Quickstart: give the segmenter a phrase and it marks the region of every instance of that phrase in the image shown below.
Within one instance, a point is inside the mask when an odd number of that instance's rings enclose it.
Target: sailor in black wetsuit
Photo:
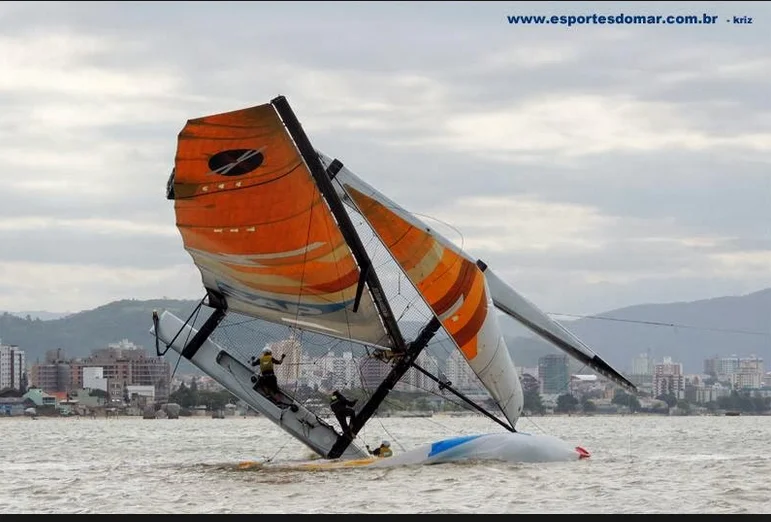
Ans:
[[[350,401],[337,390],[332,393],[330,404],[330,409],[335,415],[344,433],[351,438],[355,438],[350,427],[350,423],[355,415],[353,407],[356,404],[357,400]]]

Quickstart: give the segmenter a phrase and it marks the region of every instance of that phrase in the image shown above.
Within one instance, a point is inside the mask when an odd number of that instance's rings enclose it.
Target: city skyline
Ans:
[[[19,367],[27,376],[27,384],[40,387],[41,382],[50,383],[41,387],[61,391],[69,389],[76,383],[102,383],[103,390],[120,396],[127,382],[110,389],[110,379],[115,377],[115,371],[110,375],[103,375],[103,366],[121,358],[157,361],[167,370],[164,379],[165,392],[157,393],[159,397],[168,396],[171,377],[168,360],[150,356],[143,346],[123,340],[92,352],[88,357],[68,358],[62,349],[49,349],[44,363],[27,361],[23,349],[14,345],[0,345],[0,387],[19,389],[22,381]],[[703,360],[703,372],[685,374],[681,363],[667,356],[657,359],[645,352],[632,359],[631,380],[643,391],[656,396],[671,392],[682,399],[688,381],[710,379],[730,384],[730,389],[766,389],[771,382],[771,372],[766,372],[763,359],[754,355],[740,356],[736,354],[711,356]],[[337,355],[331,352],[319,357],[313,357],[303,352],[301,343],[291,335],[286,339],[269,343],[275,351],[288,354],[287,364],[278,367],[277,374],[281,385],[290,387],[303,386],[327,389],[365,387],[376,387],[387,373],[389,367],[376,359],[353,355],[349,350]],[[578,373],[569,371],[569,357],[564,354],[552,354],[541,357],[536,368],[516,367],[521,378],[528,373],[539,382],[539,393],[546,395],[558,395],[568,389],[573,379],[582,375],[595,375],[591,370]],[[467,366],[460,351],[454,349],[443,363],[428,353],[421,354],[419,364],[443,376],[459,390],[481,391],[480,384]],[[397,390],[422,389],[428,391],[439,389],[435,381],[425,379],[419,372],[411,371],[397,385]],[[62,377],[60,364],[76,365],[77,370]],[[50,368],[44,377],[41,368]]]

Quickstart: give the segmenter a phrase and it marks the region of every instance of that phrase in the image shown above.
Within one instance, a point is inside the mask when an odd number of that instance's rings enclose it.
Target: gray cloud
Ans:
[[[746,292],[771,285],[771,125],[769,47],[762,25],[701,27],[591,26],[561,27],[509,26],[506,14],[679,13],[749,14],[759,20],[771,13],[767,5],[748,3],[683,5],[675,3],[505,4],[277,4],[221,3],[217,5],[161,3],[18,4],[0,7],[0,51],[5,60],[0,78],[0,154],[4,160],[0,214],[0,283],[5,289],[0,308],[84,309],[118,298],[162,295],[200,297],[200,281],[174,227],[173,203],[164,199],[165,183],[174,159],[177,135],[187,119],[265,102],[277,94],[286,94],[315,145],[410,210],[448,220],[463,232],[465,244],[540,305],[578,314],[636,303],[687,299]],[[52,278],[45,291],[32,292],[28,275],[47,266]],[[65,297],[54,276],[70,279],[80,290]]]
[[[29,230],[7,231],[0,230],[0,244],[14,245],[14,248],[4,251],[3,260],[13,262],[54,262],[60,265],[83,264],[85,261],[92,264],[122,268],[147,269],[162,269],[172,265],[190,262],[190,257],[182,247],[182,241],[178,234],[151,235],[146,232],[124,233],[100,229],[82,230],[77,226],[53,227]]]

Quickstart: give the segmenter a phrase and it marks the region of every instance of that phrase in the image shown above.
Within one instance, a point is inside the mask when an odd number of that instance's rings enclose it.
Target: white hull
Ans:
[[[551,462],[573,461],[588,457],[588,453],[556,437],[545,435],[503,432],[491,434],[465,436],[447,439],[424,445],[386,459],[379,459],[372,465],[378,467],[417,464],[435,464],[449,462],[491,460],[518,463]]]
[[[547,435],[503,432],[499,433],[464,436],[441,440],[386,458],[369,458],[349,460],[329,460],[323,459],[298,463],[278,463],[244,462],[240,464],[241,469],[268,467],[273,468],[307,470],[324,470],[357,467],[388,467],[418,465],[430,465],[448,463],[490,461],[517,463],[569,462],[589,458],[589,453],[558,438]]]
[[[244,362],[239,361],[238,357],[207,338],[190,360],[196,366],[254,409],[322,456],[328,455],[338,437],[338,433],[331,426],[300,404],[285,395],[284,401],[291,401],[281,407],[253,389],[251,379],[253,372]],[[166,344],[176,337],[170,347],[179,353],[183,352],[185,340],[193,337],[197,331],[166,310],[160,317],[158,324],[158,337]],[[368,453],[354,444],[350,444],[341,457],[351,459],[366,457]],[[154,326],[150,331],[155,334]],[[293,408],[288,407],[291,402]]]

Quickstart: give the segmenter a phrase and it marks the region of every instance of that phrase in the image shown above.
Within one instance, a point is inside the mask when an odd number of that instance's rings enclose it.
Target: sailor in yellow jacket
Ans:
[[[272,351],[269,347],[264,348],[260,357],[252,357],[250,365],[255,366],[259,365],[260,369],[260,375],[256,385],[263,387],[275,396],[279,393],[277,380],[274,371],[274,364],[281,365],[287,354],[282,354],[280,359],[273,358]]]
[[[382,458],[390,457],[394,454],[390,448],[390,444],[388,440],[384,440],[379,447],[374,450],[370,450],[369,446],[367,446],[367,450],[373,455],[377,457]]]

